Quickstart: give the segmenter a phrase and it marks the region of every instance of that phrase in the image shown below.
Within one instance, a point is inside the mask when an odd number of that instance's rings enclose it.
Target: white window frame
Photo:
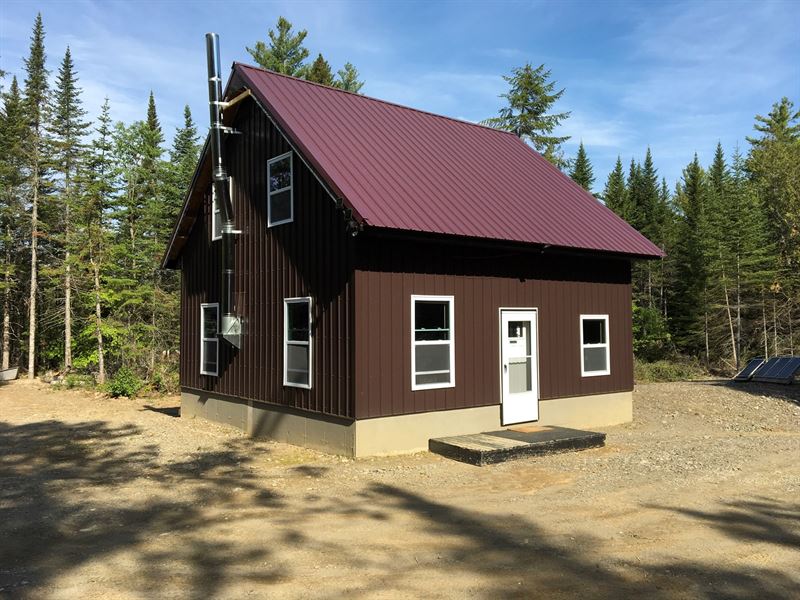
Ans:
[[[283,386],[307,389],[311,389],[313,380],[313,340],[312,299],[309,295],[305,297],[284,298],[283,357]],[[290,342],[288,338],[288,308],[289,304],[298,304],[307,302],[308,308],[309,337],[308,342],[292,341]],[[308,346],[308,384],[301,384],[288,381],[287,377],[288,367],[287,359],[288,351],[288,344],[300,346]]]
[[[455,388],[455,347],[454,332],[455,328],[454,315],[454,295],[411,295],[411,330],[410,334],[411,344],[411,391],[447,388]],[[449,346],[450,378],[449,382],[421,384],[416,384],[416,375],[421,374],[431,374],[444,373],[449,371],[430,371],[416,372],[415,350],[418,345],[442,345],[444,340],[415,340],[416,323],[415,312],[415,305],[417,301],[426,301],[447,302],[449,307],[449,325],[450,329]]]
[[[267,203],[267,207],[268,227],[272,227],[283,224],[293,222],[294,212],[294,206],[293,185],[294,181],[293,166],[293,153],[290,151],[272,158],[268,160],[267,171],[267,192],[268,196]],[[273,191],[269,190],[271,175],[270,171],[273,163],[280,161],[288,157],[289,158],[290,172],[290,182],[289,186]],[[271,210],[271,197],[275,194],[287,191],[290,190],[290,217],[281,221],[272,221]]]
[[[610,347],[609,324],[609,314],[580,314],[579,330],[581,373],[582,377],[605,376],[610,375],[611,371],[611,358]],[[605,324],[605,343],[597,344],[588,344],[584,343],[583,334],[583,325],[585,320],[603,320]],[[584,363],[584,348],[605,348],[606,352],[606,369],[601,371],[586,371]]]
[[[201,303],[200,308],[200,374],[214,376],[218,376],[219,358],[219,337],[218,339],[220,318],[218,303]],[[204,324],[204,311],[211,307],[216,308],[217,314],[217,325],[216,327],[217,335],[212,338],[205,337]],[[215,342],[217,349],[217,358],[214,372],[204,370],[205,360],[205,342],[211,342]]]
[[[221,218],[221,210],[216,199],[215,187],[212,181],[211,188],[211,201],[212,211],[211,234],[211,240],[216,241],[221,239],[222,235],[215,236],[217,219]],[[229,184],[229,197],[233,200],[233,186],[232,184],[233,178],[229,176],[228,178]]]

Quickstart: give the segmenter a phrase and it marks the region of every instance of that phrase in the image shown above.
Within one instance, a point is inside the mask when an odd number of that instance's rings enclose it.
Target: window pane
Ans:
[[[509,393],[520,393],[532,391],[532,358],[517,358],[509,360]]]
[[[583,321],[583,344],[598,344],[605,343],[605,320],[601,319],[587,319]]]
[[[450,373],[426,374],[419,374],[415,377],[417,385],[421,385],[443,383],[450,383]]]
[[[222,234],[222,219],[221,214],[217,209],[212,217],[213,227],[213,234],[214,238],[219,238]]]
[[[287,383],[302,385],[309,385],[309,375],[307,371],[300,372],[288,371],[286,377]]]
[[[419,345],[415,347],[415,372],[435,371],[450,370],[450,344],[437,344],[435,345]]]
[[[287,339],[290,341],[309,341],[309,311],[307,302],[291,302],[287,304]]]
[[[513,350],[513,354],[518,355],[532,355],[531,349],[532,337],[530,331],[531,321],[510,321],[508,325],[508,344]]]
[[[308,353],[308,347],[288,344],[286,348],[286,360],[287,382],[308,384],[308,372],[309,368]]]
[[[217,323],[218,319],[217,315],[218,311],[217,306],[203,307],[203,337],[210,338],[217,336]]]
[[[210,372],[216,372],[217,368],[217,361],[218,341],[203,341],[203,371]]]
[[[288,220],[292,218],[291,196],[291,190],[287,190],[282,192],[276,193],[271,195],[269,200],[270,204],[270,221],[273,223]]]
[[[269,165],[269,191],[272,192],[291,186],[291,168],[290,157],[287,157],[279,161],[274,162]]]
[[[603,371],[607,371],[607,348],[602,347],[598,348],[583,348],[584,366],[584,372]]]
[[[415,301],[415,340],[419,341],[428,340],[446,340],[450,339],[449,327],[449,303],[440,301]]]

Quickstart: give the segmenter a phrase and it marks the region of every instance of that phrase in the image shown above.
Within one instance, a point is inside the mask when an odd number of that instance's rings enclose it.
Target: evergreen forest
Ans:
[[[19,365],[29,377],[57,374],[94,386],[125,382],[125,394],[142,388],[169,393],[177,388],[180,273],[159,267],[198,159],[201,135],[187,104],[182,126],[173,132],[163,132],[153,92],[142,106],[142,119],[130,123],[114,122],[108,99],[94,114],[83,103],[79,74],[68,47],[54,66],[47,61],[44,24],[40,14],[33,25],[28,54],[17,75],[2,73],[0,104],[0,289],[2,296],[2,368]],[[557,88],[547,67],[526,64],[505,77],[508,88],[497,115],[483,123],[514,132],[665,251],[665,259],[633,263],[634,352],[640,362],[692,360],[707,369],[729,374],[750,357],[800,353],[800,113],[789,98],[782,98],[755,119],[746,147],[725,149],[718,142],[712,163],[704,164],[690,154],[679,182],[665,181],[649,149],[643,157],[619,158],[604,184],[595,181],[589,150],[581,142],[576,157],[566,158],[561,146],[568,138],[554,134],[570,113],[551,111],[565,90]],[[248,51],[258,65],[358,94],[364,83],[349,61],[335,73],[321,53],[309,63],[304,31],[295,32],[284,18]]]

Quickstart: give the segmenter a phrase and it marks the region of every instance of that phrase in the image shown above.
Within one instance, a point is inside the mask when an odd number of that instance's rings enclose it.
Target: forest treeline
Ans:
[[[2,368],[19,365],[32,377],[47,371],[78,374],[102,385],[111,374],[137,387],[145,381],[153,390],[171,390],[176,388],[179,345],[179,273],[160,269],[161,259],[196,166],[200,137],[188,106],[168,148],[152,92],[139,120],[129,123],[113,122],[108,99],[92,120],[82,100],[79,77],[68,47],[52,75],[46,61],[44,25],[40,14],[36,19],[20,78],[4,74],[0,118],[0,289],[2,296]],[[755,134],[745,150],[726,155],[719,145],[712,165],[701,165],[695,156],[674,188],[659,176],[651,152],[625,166],[620,159],[598,197],[667,252],[663,260],[636,263],[634,269],[635,354],[647,361],[686,355],[698,357],[711,367],[733,368],[743,357],[797,352],[800,311],[800,123],[791,101],[782,99],[767,116],[757,116]],[[574,159],[566,159],[560,146],[567,139],[552,132],[570,114],[547,112],[561,96],[545,67],[525,66],[508,76],[507,104],[488,124],[515,132],[590,191],[594,185],[593,167],[582,143]],[[293,32],[291,24],[282,17],[265,41],[248,50],[260,65],[357,93],[363,84],[349,62],[335,76],[321,54],[308,65],[304,31]]]
[[[158,391],[176,389],[179,346],[179,272],[160,269],[161,260],[198,160],[200,137],[188,105],[184,108],[183,125],[173,133],[171,146],[167,148],[152,91],[142,111],[143,118],[132,123],[113,122],[108,98],[92,121],[84,104],[78,74],[68,47],[54,74],[48,66],[42,15],[35,18],[28,55],[23,62],[20,79],[4,72],[0,116],[0,290],[2,297],[2,368],[20,365],[32,379],[38,372],[70,373],[104,385],[109,375],[117,375],[124,390],[131,391],[145,384]],[[363,84],[355,67],[348,61],[335,75],[321,53],[309,64],[305,30],[294,32],[291,23],[281,17],[266,40],[247,49],[260,66],[357,93]]]
[[[746,138],[748,149],[735,148],[728,156],[718,142],[711,165],[701,165],[696,154],[686,166],[679,181],[671,188],[659,174],[649,147],[642,161],[634,158],[626,166],[619,156],[598,198],[667,253],[662,260],[636,262],[633,268],[633,300],[634,350],[638,359],[652,361],[688,356],[701,360],[705,367],[730,372],[745,359],[756,355],[767,356],[800,353],[800,132],[800,113],[785,96],[773,105],[767,116],[755,115],[754,136]],[[570,138],[553,134],[570,113],[550,111],[566,90],[558,89],[546,67],[527,64],[504,77],[509,90],[501,96],[506,102],[496,115],[482,123],[515,133],[591,193],[595,182],[592,165],[582,141],[574,158],[566,159],[561,145]]]

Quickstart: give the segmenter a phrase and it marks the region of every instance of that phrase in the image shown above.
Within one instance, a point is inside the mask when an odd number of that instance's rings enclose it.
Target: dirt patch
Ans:
[[[735,386],[717,382],[641,385],[634,394],[635,423],[607,429],[606,448],[527,459],[479,469],[424,453],[400,457],[348,460],[280,444],[252,440],[225,426],[177,417],[178,399],[116,400],[19,381],[0,387],[0,594],[36,598],[175,598],[244,597],[321,598],[433,598],[562,597],[603,598],[792,597],[800,585],[800,386]]]

